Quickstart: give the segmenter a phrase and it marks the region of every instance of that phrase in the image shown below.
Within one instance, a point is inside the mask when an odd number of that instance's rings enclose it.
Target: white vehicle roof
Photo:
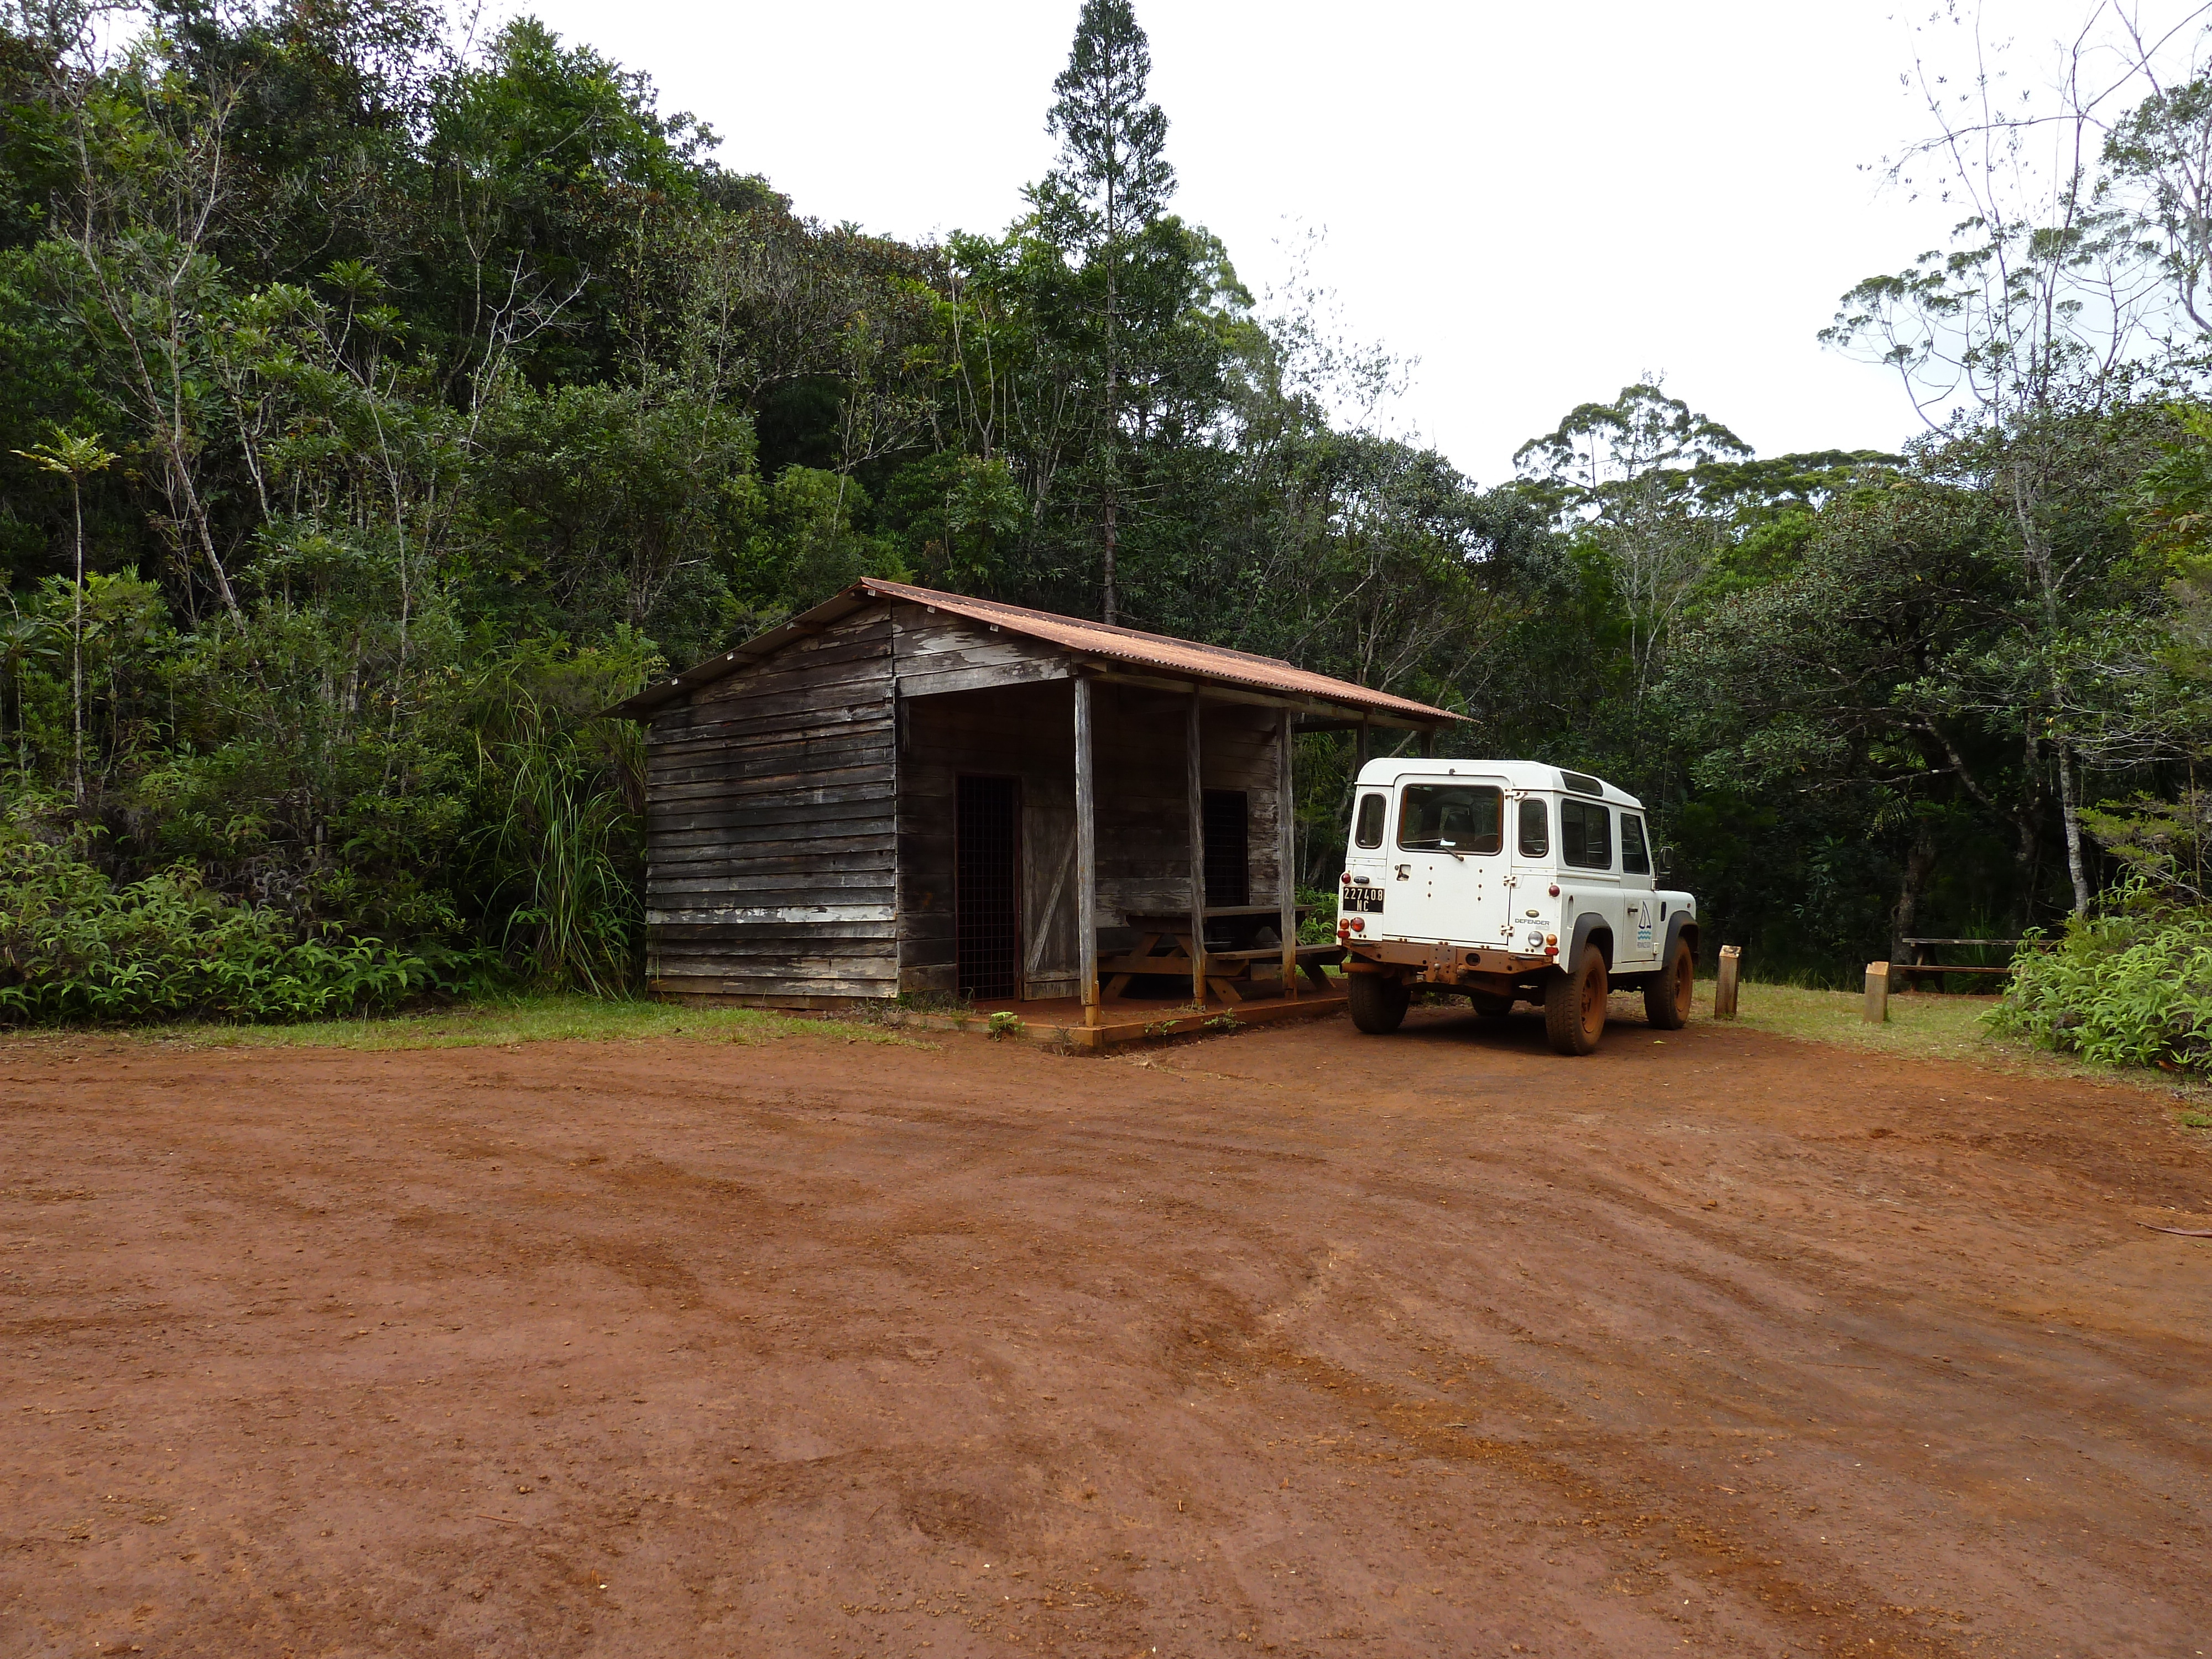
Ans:
[[[1640,799],[1590,774],[1577,773],[1546,763],[1528,761],[1401,757],[1369,761],[1357,779],[1359,786],[1391,787],[1405,780],[1431,781],[1453,777],[1503,781],[1509,788],[1568,793],[1596,798],[1613,805],[1642,811]]]

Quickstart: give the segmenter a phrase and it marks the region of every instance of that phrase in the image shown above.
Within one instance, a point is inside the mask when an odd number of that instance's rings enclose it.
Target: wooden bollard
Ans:
[[[1737,994],[1741,946],[1725,945],[1720,948],[1715,994],[1714,1016],[1717,1019],[1735,1019],[1737,1016]]]
[[[1878,1024],[1887,1023],[1891,963],[1886,959],[1868,963],[1865,978],[1865,998],[1863,1018],[1865,1023]]]

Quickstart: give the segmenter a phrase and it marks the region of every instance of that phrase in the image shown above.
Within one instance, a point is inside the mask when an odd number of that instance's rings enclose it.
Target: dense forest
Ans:
[[[1168,118],[1147,96],[1148,46],[1127,0],[1086,0],[1065,73],[1037,98],[1060,155],[1012,225],[915,246],[805,214],[690,117],[661,111],[650,80],[525,18],[468,43],[425,0],[11,1],[0,30],[0,1018],[304,1013],[502,980],[623,991],[637,963],[638,734],[596,714],[664,665],[679,666],[875,573],[1262,652],[1464,712],[1462,752],[1540,757],[1606,774],[1650,802],[1712,926],[1766,973],[1844,975],[1907,933],[1992,935],[2149,905],[2166,924],[2202,902],[2203,753],[2212,737],[2212,410],[2203,396],[2212,208],[2212,78],[2160,79],[2148,46],[2124,112],[2082,99],[2027,117],[1941,103],[1915,158],[1962,202],[1954,243],[1921,258],[1876,248],[1826,336],[1911,388],[1928,416],[1895,450],[1758,457],[1723,424],[1646,383],[1570,410],[1489,488],[1370,418],[1395,369],[1303,311],[1257,305],[1218,239],[1177,216]],[[1312,735],[1298,757],[1304,878],[1331,881],[1352,757],[1341,736]],[[2062,155],[2054,178],[2020,166],[2023,146]]]

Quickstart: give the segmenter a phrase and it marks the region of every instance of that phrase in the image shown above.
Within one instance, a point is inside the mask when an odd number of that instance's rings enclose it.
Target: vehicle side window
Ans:
[[[1635,815],[1623,814],[1621,821],[1621,866],[1624,872],[1649,876],[1651,867],[1642,818]]]
[[[1501,850],[1503,837],[1503,793],[1496,786],[1408,785],[1402,791],[1397,844],[1403,849],[1449,851],[1462,854],[1496,854]]]
[[[1560,858],[1565,866],[1596,870],[1611,870],[1612,862],[1610,810],[1598,804],[1567,799],[1560,803]]]
[[[1359,804],[1355,835],[1356,844],[1364,848],[1378,848],[1382,842],[1387,797],[1380,793],[1364,795]]]
[[[1549,850],[1548,813],[1546,801],[1540,799],[1523,799],[1518,807],[1518,850],[1521,856],[1533,859],[1546,857]]]

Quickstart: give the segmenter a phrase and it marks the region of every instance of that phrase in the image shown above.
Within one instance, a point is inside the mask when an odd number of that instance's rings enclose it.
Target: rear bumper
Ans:
[[[1556,966],[1553,957],[1459,944],[1408,941],[1347,941],[1347,953],[1342,966],[1346,972],[1387,972],[1422,982],[1481,988],[1488,981],[1521,982]]]

